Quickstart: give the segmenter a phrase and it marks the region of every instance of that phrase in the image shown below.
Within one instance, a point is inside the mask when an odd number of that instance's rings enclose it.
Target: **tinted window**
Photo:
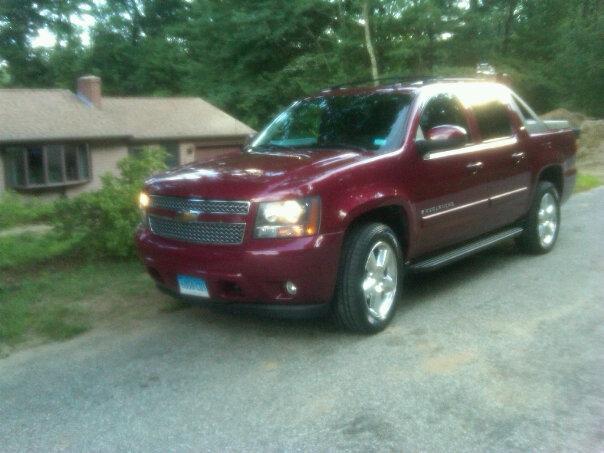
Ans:
[[[68,145],[65,149],[65,160],[66,176],[68,181],[75,181],[79,180],[78,158],[77,153],[77,148],[72,145]]]
[[[168,168],[173,168],[179,166],[179,147],[177,143],[166,143],[162,145],[167,155],[166,160],[166,164]]]
[[[79,175],[80,179],[86,179],[90,177],[89,173],[90,165],[88,159],[88,145],[78,145],[79,165]]]
[[[76,182],[84,182],[89,179],[90,171],[87,145],[73,145],[55,145],[9,148],[7,152],[7,162],[6,170],[7,180],[12,187],[23,188],[42,188],[46,186],[53,187]]]
[[[63,151],[61,145],[51,145],[47,147],[47,163],[48,183],[59,183],[63,181]]]
[[[42,184],[45,182],[44,167],[43,149],[40,147],[36,147],[28,149],[27,156],[28,162],[29,176],[29,180],[30,184]]]
[[[513,94],[513,101],[519,113],[527,131],[531,134],[535,133],[539,133],[547,131],[547,126],[543,122],[525,102],[517,96]]]
[[[424,136],[433,127],[445,125],[452,125],[462,127],[469,133],[469,129],[464,111],[460,102],[453,96],[449,94],[440,94],[431,99],[427,104],[422,113],[420,120],[420,130]]]
[[[495,100],[473,106],[475,117],[483,140],[507,137],[511,136],[513,132],[507,106],[498,100]]]
[[[7,179],[12,186],[23,186],[26,184],[25,175],[25,154],[23,148],[9,148],[7,151],[7,164],[6,171]]]
[[[276,118],[259,136],[252,146],[254,150],[275,147],[298,148],[359,147],[368,150],[386,151],[395,149],[401,144],[411,96],[405,94],[387,93],[371,93],[360,95],[345,95],[318,97],[301,101],[296,103]]]

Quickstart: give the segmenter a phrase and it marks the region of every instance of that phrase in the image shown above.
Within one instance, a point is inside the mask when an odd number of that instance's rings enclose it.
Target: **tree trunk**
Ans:
[[[374,47],[373,45],[370,24],[370,0],[365,0],[363,3],[363,10],[364,30],[365,36],[366,46],[370,61],[371,65],[371,71],[373,80],[375,85],[377,85],[379,76],[378,69],[378,65]]]
[[[508,54],[511,35],[512,28],[515,12],[516,7],[518,3],[518,0],[509,0],[508,4],[508,8],[507,17],[504,26],[504,34],[502,46],[502,52],[504,56]]]

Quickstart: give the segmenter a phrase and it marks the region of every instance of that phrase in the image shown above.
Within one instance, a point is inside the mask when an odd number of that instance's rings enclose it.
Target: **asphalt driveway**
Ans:
[[[510,243],[437,272],[409,280],[406,299],[388,331],[368,338],[339,332],[326,322],[290,322],[214,313],[203,309],[189,309],[90,333],[74,340],[20,352],[0,361],[0,450],[141,451],[234,451],[311,450],[482,451],[487,450],[604,451],[604,188],[573,197],[563,210],[563,227],[556,250],[542,257],[521,256]]]

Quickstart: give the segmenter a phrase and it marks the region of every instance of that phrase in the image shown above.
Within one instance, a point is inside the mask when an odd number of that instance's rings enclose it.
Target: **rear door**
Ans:
[[[457,97],[448,90],[424,95],[428,98],[420,101],[419,123],[415,132],[416,139],[423,139],[427,131],[435,126],[452,125],[463,127],[468,133],[469,140],[465,145],[430,152],[423,156],[418,153],[414,164],[413,181],[409,181],[414,194],[421,224],[418,243],[414,245],[414,255],[418,256],[474,237],[484,232],[484,220],[488,210],[488,181],[484,170],[483,153],[475,141],[466,110]]]
[[[480,135],[481,145],[485,148],[484,159],[486,174],[489,181],[488,190],[490,202],[489,216],[485,219],[485,224],[490,230],[505,226],[519,219],[525,215],[529,206],[531,173],[528,156],[528,146],[526,133],[521,129],[521,125],[511,105],[511,95],[503,86],[495,85],[477,95],[475,91],[472,96],[474,101],[470,108]]]

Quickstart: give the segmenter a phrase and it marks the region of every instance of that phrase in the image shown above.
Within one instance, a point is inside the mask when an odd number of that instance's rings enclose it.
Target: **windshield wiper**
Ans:
[[[365,152],[369,151],[367,149],[357,145],[346,143],[335,142],[333,142],[328,143],[322,143],[315,145],[315,147],[320,148],[340,148],[353,150],[359,152]]]
[[[268,151],[279,150],[291,150],[295,149],[294,147],[271,143],[265,143],[267,144],[263,144],[254,146],[250,146],[246,149],[249,151],[259,151],[264,150]]]

